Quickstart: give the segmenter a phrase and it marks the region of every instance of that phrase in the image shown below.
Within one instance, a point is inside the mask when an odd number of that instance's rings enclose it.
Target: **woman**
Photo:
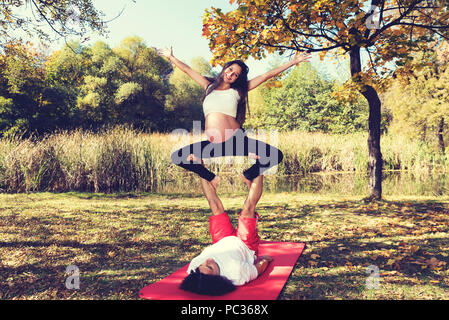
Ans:
[[[205,130],[208,140],[195,143],[184,147],[174,152],[171,157],[173,163],[196,173],[202,178],[206,179],[216,189],[221,179],[202,165],[202,159],[223,156],[249,156],[256,159],[256,163],[251,167],[243,172],[242,179],[249,187],[252,180],[281,161],[284,156],[280,150],[261,141],[248,138],[242,127],[245,120],[248,97],[248,91],[253,90],[261,84],[291,67],[301,62],[308,61],[310,53],[298,53],[287,63],[248,81],[249,68],[240,60],[231,61],[225,64],[221,72],[215,80],[205,77],[174,57],[172,48],[162,50],[159,54],[165,57],[173,64],[188,75],[201,86],[205,89],[205,96],[203,102],[203,110],[205,114]]]

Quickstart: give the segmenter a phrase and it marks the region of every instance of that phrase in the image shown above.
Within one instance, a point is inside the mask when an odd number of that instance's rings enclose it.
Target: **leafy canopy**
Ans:
[[[436,36],[449,38],[449,2],[440,0],[425,1],[421,0],[297,0],[229,0],[238,8],[225,13],[221,9],[213,7],[207,9],[203,17],[203,36],[209,38],[209,46],[214,55],[210,63],[214,65],[236,58],[246,59],[250,56],[260,59],[276,51],[282,54],[286,50],[319,52],[321,59],[331,52],[333,56],[349,52],[354,48],[364,48],[370,57],[364,72],[370,75],[363,79],[368,83],[373,77],[381,76],[390,70],[377,70],[392,60],[400,66],[411,60],[411,52],[425,48],[428,42]],[[372,4],[379,8],[373,12]],[[377,18],[371,14],[379,12]]]

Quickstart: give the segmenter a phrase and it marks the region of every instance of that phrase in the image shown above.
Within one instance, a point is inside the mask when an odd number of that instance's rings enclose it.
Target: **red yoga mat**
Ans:
[[[165,278],[155,283],[149,285],[140,290],[139,295],[141,298],[153,300],[275,300],[284,286],[297,260],[305,247],[305,243],[279,242],[269,242],[261,241],[259,248],[259,255],[271,255],[274,259],[265,272],[256,279],[242,286],[238,286],[236,290],[232,292],[218,297],[201,295],[192,293],[179,289],[179,285],[187,275],[188,264]]]

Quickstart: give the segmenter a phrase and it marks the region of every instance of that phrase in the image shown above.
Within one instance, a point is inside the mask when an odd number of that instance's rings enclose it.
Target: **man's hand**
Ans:
[[[260,259],[266,260],[270,262],[274,260],[271,256],[267,255],[263,255],[265,256],[261,256]]]
[[[258,257],[255,263],[255,266],[258,272],[258,276],[262,274],[267,268],[271,261],[272,262],[274,260],[271,256],[265,255],[264,256]]]

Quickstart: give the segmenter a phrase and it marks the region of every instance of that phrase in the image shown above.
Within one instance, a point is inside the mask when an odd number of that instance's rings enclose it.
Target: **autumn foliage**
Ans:
[[[394,60],[396,64],[403,65],[411,60],[411,53],[416,50],[422,50],[435,35],[429,30],[438,30],[439,34],[448,34],[449,14],[447,10],[448,4],[444,1],[408,1],[326,0],[303,1],[287,0],[230,0],[230,3],[238,6],[235,10],[225,13],[221,9],[212,7],[205,12],[203,19],[203,36],[208,38],[210,48],[213,53],[212,64],[216,65],[237,57],[245,60],[250,56],[259,59],[276,51],[282,53],[288,50],[318,52],[321,59],[328,55],[335,57],[348,52],[355,46],[365,49],[370,57],[363,71],[365,83],[374,84],[387,69],[381,69],[385,64]],[[368,16],[370,9],[377,2],[378,10],[374,16]],[[378,13],[382,7],[382,18]],[[382,23],[375,25],[381,17]]]

